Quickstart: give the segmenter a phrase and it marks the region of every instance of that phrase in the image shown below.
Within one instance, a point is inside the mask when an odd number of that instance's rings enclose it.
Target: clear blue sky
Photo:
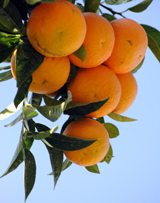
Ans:
[[[53,190],[53,182],[52,177],[47,175],[51,170],[49,159],[47,152],[43,145],[37,141],[34,145],[32,149],[37,162],[37,176],[36,183],[32,192],[28,199],[28,203],[42,202],[51,203],[76,203],[86,203],[90,202],[95,203],[99,202],[104,203],[160,203],[160,194],[159,190],[160,186],[160,143],[159,127],[160,97],[160,93],[159,89],[160,83],[160,65],[148,49],[146,56],[145,63],[139,72],[135,75],[138,83],[138,95],[134,104],[124,115],[139,119],[137,122],[129,123],[120,123],[109,120],[106,116],[106,121],[111,121],[119,127],[120,133],[120,137],[111,140],[114,153],[114,157],[109,165],[105,164],[100,165],[101,174],[97,175],[90,173],[81,167],[74,165],[64,172],[61,177],[55,190]],[[16,171],[0,180],[0,203],[22,203],[24,200],[23,173],[23,163]],[[4,172],[8,165],[15,150],[19,137],[21,125],[19,124],[11,128],[5,128],[4,125],[13,119],[12,118],[0,122],[0,175]],[[136,14],[128,12],[126,16],[134,19],[141,23],[149,24],[160,30],[160,23],[159,18],[160,8],[160,4],[159,0],[153,0],[152,5],[144,12],[140,14]],[[16,91],[14,79],[0,84],[0,111],[12,102]],[[64,122],[64,118],[57,120],[56,124],[60,125]],[[125,6],[116,7],[114,8],[124,10]],[[134,4],[129,2],[128,6]],[[141,2],[136,0],[133,2]],[[48,122],[46,119],[44,122]]]

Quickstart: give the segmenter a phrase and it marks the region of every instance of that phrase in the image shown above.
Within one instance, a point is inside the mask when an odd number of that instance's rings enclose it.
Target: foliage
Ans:
[[[36,164],[34,156],[31,151],[32,144],[37,140],[43,143],[47,149],[49,155],[52,168],[52,174],[54,178],[54,184],[55,186],[62,171],[71,166],[72,163],[68,160],[64,160],[63,150],[77,150],[91,145],[96,140],[91,140],[77,139],[63,135],[63,132],[65,128],[70,122],[86,115],[100,108],[108,99],[89,104],[80,104],[75,106],[71,102],[72,98],[70,92],[67,92],[65,86],[58,91],[55,98],[45,95],[40,95],[33,93],[31,97],[28,93],[29,86],[32,80],[32,74],[43,61],[43,56],[33,49],[26,36],[26,24],[29,16],[33,8],[38,4],[42,2],[51,2],[54,0],[28,0],[24,1],[6,0],[2,0],[0,3],[0,48],[1,52],[0,57],[0,62],[5,62],[9,60],[13,51],[17,50],[16,70],[17,80],[17,92],[13,102],[0,113],[0,120],[6,119],[18,112],[20,112],[17,118],[5,126],[10,127],[21,121],[22,125],[22,129],[20,135],[20,140],[12,160],[8,168],[1,177],[6,175],[13,171],[24,161],[25,173],[24,172],[25,190],[25,198],[26,200],[34,185],[36,176]],[[73,0],[70,1],[83,9],[83,11],[96,12],[111,21],[118,17],[127,17],[127,12],[133,12],[137,13],[142,12],[149,8],[153,0],[142,0],[138,5],[134,0],[135,6],[129,7],[131,0],[107,0],[103,1],[97,0],[85,0],[83,4]],[[148,36],[149,43],[148,46],[158,61],[160,62],[160,31],[149,25],[142,25]],[[104,121],[108,117],[96,119],[103,124],[109,133],[109,138],[116,138],[119,134],[119,130],[114,124]],[[0,68],[0,82],[6,81],[12,78],[10,66],[4,66]],[[57,126],[54,126],[54,122],[63,114],[66,114],[70,116],[61,129],[61,133],[57,133]],[[122,122],[126,122],[135,121],[135,119],[113,113],[107,115],[114,120]],[[50,128],[41,123],[37,123],[32,119],[38,116],[40,115],[53,122],[53,127]],[[109,163],[114,155],[110,144],[110,148],[102,162]],[[85,58],[86,53],[83,46],[74,53],[83,61]],[[118,12],[113,9],[112,5],[117,5],[125,3],[126,11]],[[86,168],[89,172],[96,173],[100,173],[98,165],[87,167]],[[73,79],[76,74],[76,67],[72,66],[72,70],[70,76]],[[142,65],[143,61],[142,61],[133,72],[138,71]]]

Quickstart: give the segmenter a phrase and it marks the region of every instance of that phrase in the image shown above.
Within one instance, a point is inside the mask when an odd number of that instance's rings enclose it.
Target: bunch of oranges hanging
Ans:
[[[34,8],[30,16],[27,26],[27,36],[31,44],[35,50],[44,56],[44,60],[32,75],[32,81],[29,90],[34,93],[47,94],[55,93],[66,84],[68,89],[72,95],[72,103],[76,105],[81,104],[87,104],[108,99],[104,105],[94,112],[89,114],[85,117],[74,121],[69,124],[63,132],[65,135],[87,139],[97,139],[92,145],[80,150],[70,151],[66,151],[65,154],[68,159],[80,165],[87,166],[93,165],[101,161],[106,154],[109,148],[109,136],[105,127],[94,119],[102,117],[112,112],[120,114],[126,111],[132,105],[137,93],[137,84],[132,72],[144,58],[148,43],[146,34],[141,25],[133,20],[125,18],[121,19],[117,19],[110,22],[99,14],[90,12],[82,12],[77,6],[66,0],[58,0],[50,3],[42,3]],[[78,71],[73,79],[67,82],[70,74],[70,68],[71,64],[77,67]],[[16,50],[12,57],[12,75],[16,78],[15,72]],[[79,57],[77,53],[82,50],[86,52],[83,58]]]

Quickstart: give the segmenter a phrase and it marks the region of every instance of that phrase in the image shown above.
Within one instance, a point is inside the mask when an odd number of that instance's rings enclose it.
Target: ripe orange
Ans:
[[[71,122],[67,127],[64,132],[65,135],[78,138],[87,139],[97,139],[94,143],[87,147],[79,150],[71,151],[66,151],[64,152],[67,158],[71,161],[79,165],[84,166],[90,166],[96,164],[102,160],[108,151],[109,147],[109,136],[107,131],[104,126],[100,123],[94,120],[88,118],[84,118],[79,120]]]
[[[40,65],[32,74],[32,81],[30,85],[29,90],[36,93],[45,94],[49,94],[54,92],[61,88],[66,82],[68,78],[70,71],[70,63],[68,57],[60,57],[56,58],[52,57],[45,57],[43,61]],[[11,69],[13,77],[16,78],[16,51],[14,51],[11,61]]]
[[[125,73],[129,72],[135,68],[142,60],[143,59],[147,49],[148,41],[146,33],[142,26],[136,22],[130,19],[117,19],[119,20],[115,20],[111,23],[113,27],[115,35],[115,42],[114,46],[113,51],[110,58],[104,63],[115,72],[118,73]]]
[[[39,52],[44,56],[53,57],[67,56],[77,50],[81,45],[83,43],[86,32],[86,25],[84,17],[80,10],[73,4],[68,1],[58,0],[53,2],[47,3],[42,3],[35,8],[32,12],[27,25],[27,35],[32,46]]]
[[[137,94],[137,84],[136,80],[132,74],[131,73],[127,73],[125,74],[121,74],[117,75],[121,85],[122,92],[120,100],[117,106],[114,110],[114,112],[120,114],[124,112],[131,106],[135,99]]]
[[[114,32],[112,27],[109,21],[103,17],[96,14],[95,13],[87,12],[88,13],[84,13],[84,16],[86,21],[87,27],[87,31],[85,39],[83,45],[86,51],[86,55],[84,61],[83,61],[73,54],[69,57],[72,63],[79,67],[86,68],[96,67],[97,66],[104,62],[111,54],[113,48],[114,42]]]
[[[78,103],[83,104],[95,102],[103,100],[107,98],[109,98],[109,100],[100,108],[96,111],[91,113],[86,116],[92,117],[96,117],[96,118],[107,115],[108,114],[113,111],[118,104],[121,94],[121,88],[120,83],[117,77],[112,70],[103,65],[102,65],[89,69],[80,69],[77,73],[75,77],[70,83],[68,86],[68,90],[70,90],[72,94],[72,99],[73,103],[77,104]]]

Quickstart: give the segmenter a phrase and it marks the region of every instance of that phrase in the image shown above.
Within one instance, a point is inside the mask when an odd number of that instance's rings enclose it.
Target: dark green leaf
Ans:
[[[108,98],[102,101],[95,102],[88,104],[82,104],[81,106],[79,105],[78,107],[78,105],[71,107],[73,106],[69,106],[69,108],[67,108],[64,112],[64,114],[73,115],[73,116],[76,115],[83,116],[93,112],[97,110],[102,106],[108,101]]]
[[[104,123],[104,126],[107,130],[109,134],[110,139],[111,138],[114,138],[118,136],[119,134],[119,130],[118,129],[114,124],[110,123]]]
[[[117,5],[130,2],[131,1],[133,0],[105,0],[106,3],[111,5],[115,4],[113,5]]]
[[[28,149],[24,149],[24,153],[25,169],[24,177],[25,185],[25,201],[32,190],[35,182],[36,174],[36,163],[33,155]]]
[[[136,121],[136,119],[131,118],[121,115],[115,113],[111,113],[107,115],[109,116],[109,117],[117,121],[124,122],[129,122]]]
[[[95,12],[96,13],[98,9],[100,4],[100,0],[85,0],[85,10],[84,8],[85,12]]]
[[[84,61],[86,56],[86,51],[84,46],[82,45],[75,53],[74,51],[74,55],[78,57],[81,61]]]
[[[63,161],[62,170],[64,171],[65,170],[72,165],[72,162],[66,158],[64,162]]]
[[[109,149],[105,157],[102,161],[103,163],[104,161],[109,164],[111,160],[113,157],[113,151],[111,145],[110,145]]]
[[[143,57],[143,60],[138,64],[139,65],[130,72],[135,73],[142,67],[142,66],[144,62],[145,57],[144,59]]]
[[[62,171],[63,159],[63,151],[53,148],[49,147],[46,145],[50,158],[51,165],[52,169],[52,173],[54,177],[54,187],[55,187]]]
[[[98,166],[99,165],[91,165],[93,166],[89,166],[85,167],[88,171],[93,173],[100,174],[100,172]]]
[[[72,64],[71,64],[70,68],[70,72],[69,77],[67,81],[68,83],[72,80],[73,80],[76,75],[77,72],[79,68]]]
[[[49,131],[50,129],[50,128],[40,123],[35,123],[35,126],[38,131],[38,132],[45,131]]]
[[[61,129],[61,134],[63,134],[63,132],[65,129],[69,124],[70,123],[76,119],[72,117],[69,117],[67,121],[66,119],[66,121],[63,125]]]
[[[149,5],[154,1],[152,0],[143,0],[142,2],[137,5],[134,6],[128,9],[127,10],[138,13],[139,12],[141,12],[147,9]]]
[[[10,0],[3,0],[3,8],[7,7],[8,3],[9,5]]]
[[[31,102],[32,106],[37,107],[39,107],[42,101],[42,95],[40,94],[32,93],[32,95]]]
[[[0,73],[0,82],[8,80],[12,78],[12,75],[10,70],[2,73]]]
[[[95,140],[87,139],[83,139],[67,136],[66,136],[62,134],[57,133],[53,133],[52,138],[46,138],[46,140],[49,144],[57,149],[61,150],[68,151],[78,150],[86,147],[90,145],[95,142]]]
[[[101,123],[104,124],[105,122],[104,117],[99,117],[101,118],[97,118],[96,120]]]
[[[102,16],[107,19],[107,20],[112,21],[116,19],[115,16],[112,15],[107,13],[104,13]]]
[[[46,0],[42,1],[44,0],[26,0],[27,4],[32,5],[36,4],[40,2],[46,2]],[[50,0],[50,1],[52,1],[54,0]],[[49,0],[48,0],[48,3],[49,1]]]
[[[152,27],[147,25],[142,24],[142,25],[146,32],[148,37],[148,45],[151,50],[159,62],[160,62],[160,31],[155,28]]]

